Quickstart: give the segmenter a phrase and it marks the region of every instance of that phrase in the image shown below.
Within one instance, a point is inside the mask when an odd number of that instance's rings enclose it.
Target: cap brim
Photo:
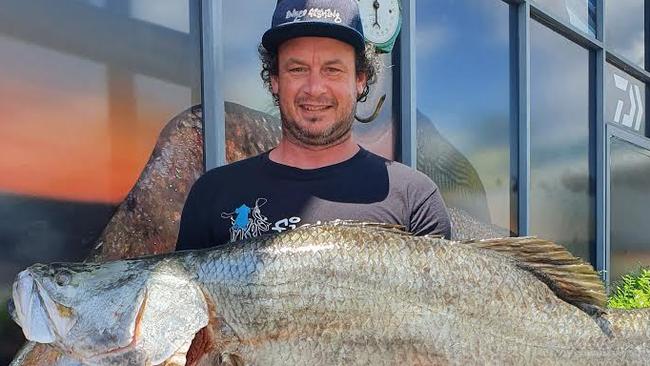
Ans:
[[[262,38],[262,44],[264,48],[270,51],[275,52],[280,44],[286,40],[298,37],[307,37],[312,36],[333,38],[352,45],[356,50],[361,51],[365,48],[365,41],[363,36],[357,31],[349,27],[341,25],[329,23],[305,21],[298,21],[281,25],[268,30],[264,34]]]

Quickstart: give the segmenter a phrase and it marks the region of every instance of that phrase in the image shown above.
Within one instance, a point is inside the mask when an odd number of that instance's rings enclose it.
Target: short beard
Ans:
[[[354,121],[356,106],[356,101],[352,106],[349,114],[342,119],[337,121],[331,126],[321,133],[313,133],[297,124],[295,121],[291,120],[280,110],[283,132],[286,137],[305,146],[310,146],[322,148],[329,146],[338,145],[351,130]]]

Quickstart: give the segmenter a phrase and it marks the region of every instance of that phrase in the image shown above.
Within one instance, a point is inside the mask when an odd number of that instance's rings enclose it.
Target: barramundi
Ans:
[[[527,364],[642,365],[650,361],[650,310],[624,311],[606,310],[604,288],[593,268],[554,243],[531,237],[454,242],[431,236],[415,237],[391,225],[348,222],[334,222],[307,226],[279,234],[269,235],[202,250],[186,251],[103,263],[35,264],[19,274],[13,286],[13,316],[29,340],[50,344],[63,354],[55,361],[59,365],[373,365]]]

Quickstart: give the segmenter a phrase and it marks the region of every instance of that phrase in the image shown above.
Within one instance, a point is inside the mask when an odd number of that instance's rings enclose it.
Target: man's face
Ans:
[[[306,146],[326,146],[336,144],[349,134],[354,118],[357,96],[362,93],[366,80],[365,74],[355,74],[355,51],[351,45],[334,39],[321,37],[299,37],[283,42],[278,49],[278,75],[271,78],[273,92],[278,95],[283,128],[287,138]]]

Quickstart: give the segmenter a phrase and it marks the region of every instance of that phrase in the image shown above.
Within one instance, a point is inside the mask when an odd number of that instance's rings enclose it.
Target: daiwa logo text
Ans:
[[[342,21],[340,14],[337,10],[317,8],[310,8],[308,11],[307,9],[299,10],[294,9],[286,12],[286,19],[293,19],[293,21],[297,21],[302,20],[303,17],[308,16],[309,18],[324,19],[332,19],[336,23],[341,23]]]

